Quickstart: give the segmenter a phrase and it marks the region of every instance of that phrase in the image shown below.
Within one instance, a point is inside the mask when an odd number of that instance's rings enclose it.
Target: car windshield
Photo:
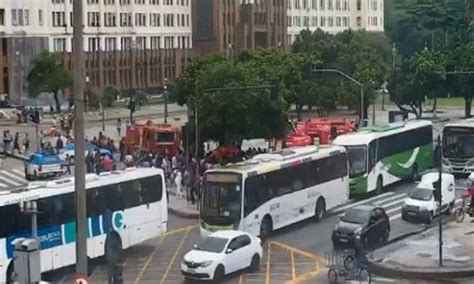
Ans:
[[[433,190],[428,189],[424,188],[416,187],[410,192],[409,196],[411,199],[424,201],[428,201],[432,199],[433,194]]]
[[[49,163],[47,164],[56,163],[60,163],[59,157],[57,156],[43,156],[43,159],[44,163]]]
[[[231,225],[240,222],[242,196],[241,185],[241,175],[232,173],[208,173],[205,177],[202,190],[202,195],[201,218],[210,225]]]
[[[474,129],[470,128],[458,127],[452,127],[444,129],[443,139],[444,141],[443,146],[443,156],[450,158],[474,158]]]
[[[175,133],[171,132],[157,132],[159,133],[155,133],[155,141],[159,143],[167,143],[174,142],[175,138]]]
[[[206,237],[197,245],[196,250],[206,251],[208,252],[219,253],[223,251],[227,242],[228,242],[228,239],[215,237]]]
[[[348,146],[347,149],[349,161],[350,175],[350,177],[356,177],[366,173],[367,161],[367,147],[365,146]]]
[[[354,208],[356,209],[350,209],[341,217],[341,221],[349,223],[359,224],[363,224],[368,222],[370,216],[370,212],[369,210],[365,210]]]

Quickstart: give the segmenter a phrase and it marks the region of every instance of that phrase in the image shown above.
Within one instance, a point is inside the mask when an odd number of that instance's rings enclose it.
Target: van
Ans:
[[[413,223],[431,223],[434,217],[443,213],[448,212],[453,208],[455,201],[455,179],[452,174],[442,173],[442,184],[441,188],[442,196],[442,206],[440,211],[439,206],[439,202],[435,200],[433,183],[439,179],[439,173],[434,172],[423,175],[420,183],[413,188],[404,201],[404,204],[402,208],[402,220]]]

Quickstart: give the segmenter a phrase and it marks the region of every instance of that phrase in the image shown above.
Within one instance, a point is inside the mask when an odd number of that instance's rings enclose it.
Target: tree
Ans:
[[[457,74],[454,78],[454,83],[451,90],[455,96],[463,96],[465,103],[465,117],[468,118],[472,117],[471,112],[472,101],[474,96],[474,90],[472,86],[474,86],[474,74]],[[456,50],[452,53],[453,58],[451,58],[451,62],[455,63],[456,69],[470,71],[474,70],[474,44],[466,44]]]
[[[105,88],[103,92],[102,101],[104,107],[111,107],[115,101],[119,98],[121,93],[120,92],[119,90],[112,86],[109,86]]]
[[[61,55],[57,53],[52,53],[45,51],[39,54],[32,62],[32,68],[27,75],[28,89],[28,96],[35,98],[42,93],[53,93],[57,112],[60,112],[59,91],[73,87],[73,80],[71,70],[66,69],[61,60]]]
[[[469,16],[472,18],[474,18],[474,0],[465,0],[466,6],[467,11]]]

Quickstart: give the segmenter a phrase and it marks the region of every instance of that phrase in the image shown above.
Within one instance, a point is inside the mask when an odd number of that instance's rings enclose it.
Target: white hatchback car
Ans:
[[[260,261],[262,254],[261,240],[244,232],[238,231],[218,231],[206,237],[190,251],[184,255],[181,265],[181,272],[185,278],[220,281],[225,275],[248,268],[255,270],[259,270]]]

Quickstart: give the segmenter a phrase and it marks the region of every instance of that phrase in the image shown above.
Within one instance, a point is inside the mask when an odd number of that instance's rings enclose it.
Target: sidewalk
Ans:
[[[169,189],[168,212],[173,215],[183,218],[192,219],[198,219],[199,215],[199,212],[197,207],[197,203],[193,205],[189,200],[189,202],[185,199],[176,197],[177,195],[175,187],[171,187],[167,189]]]
[[[461,223],[452,222],[444,225],[443,232],[443,268],[438,266],[439,259],[438,254],[439,249],[438,244],[438,227],[432,228],[422,233],[407,238],[402,241],[396,242],[377,250],[370,254],[369,265],[370,269],[377,274],[386,277],[399,277],[405,279],[414,279],[435,280],[459,278],[470,277],[474,277],[474,224],[467,215],[465,221]]]

